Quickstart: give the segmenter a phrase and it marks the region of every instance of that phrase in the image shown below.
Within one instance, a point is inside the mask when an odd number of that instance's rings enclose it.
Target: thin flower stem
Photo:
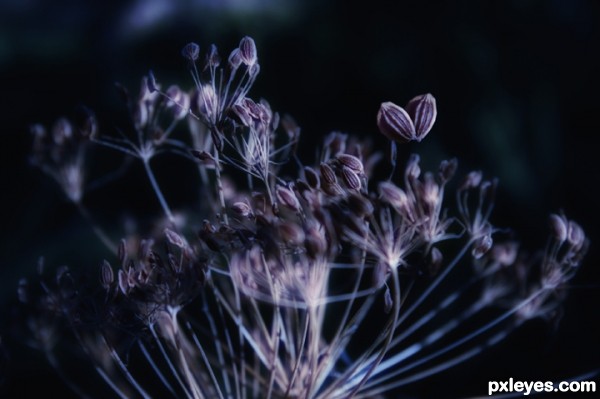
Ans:
[[[185,394],[188,398],[192,397],[189,391],[187,386],[185,385],[168,354],[165,349],[163,344],[160,339],[156,333],[155,328],[152,323],[149,327],[154,339],[158,346],[160,351],[163,356],[169,367],[169,368],[183,390]]]
[[[436,277],[436,278],[420,296],[408,309],[404,311],[402,317],[399,318],[395,327],[399,326],[400,324],[410,316],[415,309],[419,307],[422,303],[437,287],[447,276],[453,269],[463,257],[470,246],[472,242],[470,241],[466,244],[465,244],[461,250],[451,262],[446,267],[443,272]]]
[[[478,337],[503,322],[536,299],[541,295],[546,293],[544,289],[541,289],[532,294],[526,299],[517,305],[503,313],[491,321],[476,330],[445,346],[439,350],[412,363],[402,368],[394,370],[394,372],[386,375],[385,380],[389,379],[395,376],[410,370],[420,365],[430,361]]]
[[[143,162],[145,170],[154,191],[167,218],[168,218],[169,222],[173,223],[174,219],[173,215],[167,203],[165,198],[160,189],[159,185],[149,164],[150,160],[148,159],[144,159]]]
[[[177,396],[174,389],[168,381],[158,366],[152,358],[146,347],[140,339],[138,345],[144,356],[160,380],[167,389],[173,396]]]
[[[362,378],[355,386],[351,393],[350,392],[349,397],[353,397],[367,381],[371,375],[376,369],[386,354],[393,337],[394,332],[397,325],[400,309],[401,302],[400,283],[397,269],[393,267],[392,271],[394,295],[394,300],[393,317],[386,329],[389,329],[385,342],[376,359],[371,364],[365,375]]]
[[[146,399],[150,399],[150,397],[133,376],[126,367],[123,363],[121,359],[114,349],[109,348],[107,343],[105,342],[108,350],[109,350],[112,357],[115,361],[125,376],[126,378],[142,397]]]
[[[221,172],[220,167],[221,169],[219,154],[220,154],[219,150],[215,147],[214,155],[215,163],[215,171],[217,187],[218,195],[221,208],[221,216],[224,224],[229,225],[228,217],[226,212],[226,208],[224,192],[222,183]]]
[[[190,332],[193,340],[201,356],[207,370],[212,381],[216,391],[220,399],[224,399],[223,393],[221,391],[219,384],[209,360],[207,357],[206,353],[201,344],[191,325],[192,324],[187,323],[186,326]]]

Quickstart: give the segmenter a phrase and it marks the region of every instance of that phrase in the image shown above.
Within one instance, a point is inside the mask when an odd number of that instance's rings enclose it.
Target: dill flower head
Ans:
[[[254,100],[248,95],[260,69],[254,40],[245,36],[223,63],[215,45],[209,47],[203,59],[200,46],[191,42],[182,49],[194,84],[188,91],[171,84],[164,92],[153,73],[143,78],[139,96],[133,98],[122,88],[133,124],[118,137],[90,132],[92,123],[80,131],[61,118],[50,137],[41,127],[35,127],[33,161],[60,183],[68,198],[81,206],[83,187],[81,142],[105,146],[141,162],[164,215],[159,231],[142,238],[129,236],[118,244],[95,224],[94,229],[108,249],[107,259],[99,263],[94,279],[81,278],[67,268],[60,268],[53,277],[42,273],[38,282],[22,281],[18,289],[31,344],[40,349],[73,390],[83,397],[90,389],[63,373],[64,361],[58,350],[66,340],[89,362],[100,381],[117,397],[262,398],[374,398],[398,389],[472,358],[532,318],[549,318],[560,306],[567,286],[584,256],[589,242],[580,226],[563,215],[552,215],[550,243],[536,256],[519,251],[519,244],[491,222],[497,182],[476,171],[467,173],[459,184],[453,180],[458,170],[458,160],[443,160],[436,171],[421,171],[419,155],[408,155],[402,174],[396,172],[396,144],[422,140],[433,130],[438,111],[433,94],[416,95],[404,108],[384,101],[374,118],[378,129],[393,147],[392,174],[386,179],[373,172],[383,157],[370,143],[339,132],[330,133],[318,148],[317,160],[305,161],[297,152],[300,129],[290,116],[280,117],[265,100]],[[198,171],[204,206],[177,219],[150,161],[165,151],[190,160],[189,167]],[[456,202],[447,201],[454,192]]]

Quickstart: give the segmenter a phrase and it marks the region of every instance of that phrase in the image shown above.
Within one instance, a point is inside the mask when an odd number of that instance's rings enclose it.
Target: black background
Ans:
[[[410,397],[454,397],[486,394],[488,379],[558,380],[586,373],[600,366],[598,311],[600,303],[598,261],[598,153],[596,137],[600,131],[599,83],[600,3],[591,0],[511,1],[410,1],[400,2],[292,1],[123,1],[111,6],[103,2],[3,0],[0,4],[0,117],[1,181],[0,303],[3,307],[0,334],[9,357],[0,376],[0,397],[35,397],[40,388],[56,397],[65,389],[41,357],[11,335],[10,316],[19,277],[33,275],[38,256],[44,255],[52,267],[65,263],[75,268],[95,267],[105,255],[94,243],[94,237],[53,184],[27,163],[30,141],[28,126],[34,122],[49,124],[83,104],[97,111],[102,129],[111,130],[125,121],[122,106],[112,83],[119,81],[136,93],[140,77],[152,68],[160,81],[190,87],[192,83],[179,52],[184,43],[195,40],[204,48],[215,42],[224,56],[247,34],[256,39],[262,71],[250,95],[267,98],[274,109],[292,114],[301,126],[306,153],[311,157],[316,142],[333,129],[373,137],[376,143],[383,146],[374,122],[379,103],[390,100],[402,105],[416,94],[432,92],[438,100],[438,120],[429,137],[421,144],[401,149],[401,156],[419,151],[426,167],[433,168],[443,158],[458,157],[462,173],[477,168],[500,179],[498,206],[493,221],[498,225],[514,227],[526,247],[535,248],[545,245],[548,213],[561,210],[581,224],[592,241],[591,250],[574,282],[561,324],[556,330],[539,321],[530,323],[499,346],[471,361],[402,391]],[[133,190],[116,181],[116,195],[101,192],[88,200],[103,225],[117,235],[123,221],[123,201],[138,214],[158,209],[144,180]],[[161,177],[177,182],[177,171]],[[149,198],[138,203],[127,198]]]

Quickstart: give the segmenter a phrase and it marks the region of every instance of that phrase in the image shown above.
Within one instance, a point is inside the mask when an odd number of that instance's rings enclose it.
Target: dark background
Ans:
[[[56,396],[65,390],[41,357],[27,348],[10,333],[10,317],[19,277],[33,275],[38,257],[44,255],[51,266],[95,267],[105,255],[77,213],[63,199],[59,190],[27,162],[31,139],[27,127],[34,122],[49,124],[83,104],[97,111],[102,129],[113,129],[126,119],[112,83],[119,81],[136,93],[140,77],[152,68],[160,81],[190,87],[192,83],[179,52],[184,43],[195,40],[204,48],[215,42],[225,57],[244,35],[251,35],[257,43],[262,72],[250,96],[267,98],[275,110],[291,113],[301,126],[306,153],[311,157],[315,143],[332,130],[372,136],[377,144],[384,145],[375,127],[375,115],[382,100],[404,104],[417,93],[432,92],[438,100],[438,120],[429,137],[421,145],[401,149],[401,157],[412,151],[420,152],[425,167],[433,168],[445,157],[458,157],[462,173],[478,167],[487,175],[500,177],[499,203],[493,220],[497,225],[514,227],[527,248],[543,247],[547,231],[547,214],[561,210],[581,224],[592,241],[591,250],[574,282],[560,326],[555,330],[541,322],[530,323],[497,347],[463,365],[404,390],[409,395],[420,397],[454,397],[486,394],[487,380],[516,379],[560,380],[582,374],[600,367],[600,350],[598,318],[600,282],[596,244],[600,238],[597,213],[599,102],[600,3],[590,0],[445,1],[380,2],[312,1],[289,0],[124,1],[114,5],[79,1],[3,0],[0,4],[0,130],[2,204],[1,209],[0,273],[1,335],[7,357],[0,369],[0,397],[34,397],[39,388]],[[118,236],[123,220],[122,205],[132,193],[117,183],[117,195],[99,194],[88,200],[103,226]],[[156,207],[147,184],[141,180],[136,196],[149,199],[133,205],[139,214]]]

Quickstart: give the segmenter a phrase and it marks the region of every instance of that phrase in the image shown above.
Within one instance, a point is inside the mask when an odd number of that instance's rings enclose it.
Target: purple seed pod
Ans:
[[[241,58],[243,63],[248,66],[253,66],[257,61],[257,51],[255,43],[253,39],[247,36],[240,41],[239,47]]]
[[[100,278],[101,284],[104,289],[109,289],[112,284],[114,280],[114,273],[112,268],[108,261],[104,260],[101,266],[101,274]]]
[[[420,95],[410,100],[406,107],[406,110],[413,122],[416,134],[414,138],[416,141],[420,141],[428,134],[436,120],[437,114],[436,100],[430,93],[426,94]]]
[[[342,178],[344,182],[349,189],[359,191],[362,186],[360,178],[356,172],[350,168],[342,165],[341,174]]]
[[[321,177],[324,183],[331,184],[337,183],[337,179],[333,170],[329,165],[325,163],[321,163],[320,166]]]
[[[381,133],[389,139],[400,143],[404,143],[415,139],[416,137],[415,127],[408,113],[402,108],[391,102],[385,102],[381,104],[377,117],[377,124]]]
[[[182,56],[188,60],[192,62],[194,62],[198,59],[199,55],[200,48],[198,44],[191,42],[184,46],[181,52]]]
[[[364,170],[363,164],[361,160],[357,157],[349,154],[341,154],[337,156],[337,160],[344,166],[349,168],[353,171],[358,174],[362,174]]]

